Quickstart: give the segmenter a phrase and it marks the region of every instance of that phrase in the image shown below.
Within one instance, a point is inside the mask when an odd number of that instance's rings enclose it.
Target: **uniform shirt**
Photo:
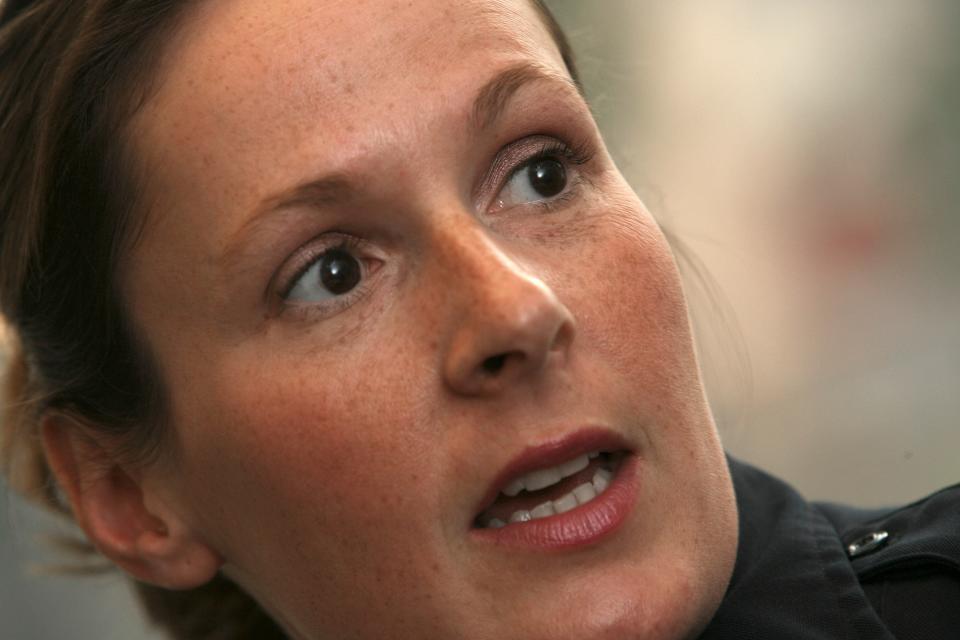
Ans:
[[[960,485],[945,489],[925,499],[898,509],[862,510],[830,504],[808,502],[788,485],[750,466],[729,459],[738,504],[740,538],[735,568],[723,602],[700,640],[960,640]]]

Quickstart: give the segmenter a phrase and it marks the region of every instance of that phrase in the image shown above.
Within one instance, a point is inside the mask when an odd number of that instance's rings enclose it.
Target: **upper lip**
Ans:
[[[531,471],[555,466],[583,454],[596,451],[610,452],[631,449],[623,436],[609,429],[598,427],[585,427],[567,435],[525,448],[501,469],[494,478],[477,507],[475,515],[479,514],[491,506],[503,488],[514,479]]]

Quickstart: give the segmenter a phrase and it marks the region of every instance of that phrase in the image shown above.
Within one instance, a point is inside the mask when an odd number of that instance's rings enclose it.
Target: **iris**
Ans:
[[[321,285],[332,294],[339,295],[347,293],[359,283],[361,276],[361,268],[357,260],[346,251],[339,249],[332,249],[324,254],[320,262],[319,275]]]
[[[562,192],[566,185],[566,172],[563,164],[558,160],[551,158],[544,158],[531,163],[528,168],[528,178],[533,189],[540,195],[545,198],[553,197]]]

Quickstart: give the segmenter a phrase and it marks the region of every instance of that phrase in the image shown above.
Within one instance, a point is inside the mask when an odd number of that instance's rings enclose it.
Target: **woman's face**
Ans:
[[[171,461],[148,470],[146,478],[225,559],[225,568],[298,638],[675,638],[688,636],[708,620],[724,592],[736,551],[736,517],[726,465],[701,388],[675,263],[660,231],[614,165],[539,16],[525,0],[354,0],[350,2],[209,0],[192,8],[163,62],[155,95],[131,124],[137,152],[147,168],[148,224],[124,274],[124,288],[136,322],[157,357],[171,399]]]

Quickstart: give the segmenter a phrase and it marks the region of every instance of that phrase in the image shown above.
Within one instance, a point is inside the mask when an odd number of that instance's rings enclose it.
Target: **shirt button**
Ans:
[[[889,532],[880,530],[866,535],[854,541],[847,545],[847,554],[851,559],[863,556],[874,552],[884,547],[889,542]]]

